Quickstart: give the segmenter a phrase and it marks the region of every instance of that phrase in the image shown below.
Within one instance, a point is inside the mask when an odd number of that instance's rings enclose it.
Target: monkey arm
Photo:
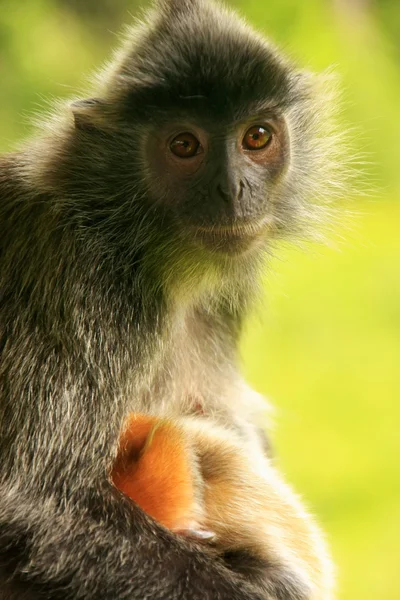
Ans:
[[[23,317],[23,309],[19,307],[19,319],[13,307],[3,302],[4,323],[9,323],[8,339],[13,341],[2,356],[0,379],[0,590],[7,587],[12,600],[49,600],[115,600],[119,599],[186,600],[216,599],[223,600],[265,600],[265,595],[241,575],[240,567],[232,568],[200,547],[172,535],[145,515],[143,511],[130,502],[109,483],[109,473],[118,439],[122,418],[126,411],[126,395],[114,391],[111,374],[104,363],[77,350],[79,343],[75,339],[75,353],[70,356],[68,336],[64,333],[55,338],[48,333],[44,335],[39,322],[35,326]],[[119,362],[121,372],[131,368],[132,356],[128,356],[126,366]]]
[[[20,472],[22,462],[28,467],[24,475],[16,470],[3,469],[0,491],[0,582],[8,592],[12,600],[66,599],[111,600],[123,598],[142,600],[147,597],[153,600],[200,600],[205,598],[225,600],[265,600],[265,595],[241,575],[240,567],[231,569],[214,555],[209,555],[200,547],[174,536],[145,515],[142,510],[130,502],[109,483],[106,476],[88,474],[92,468],[87,462],[90,458],[97,460],[101,447],[94,429],[85,430],[85,435],[92,438],[79,457],[68,443],[72,429],[76,430],[83,425],[72,415],[70,432],[65,426],[62,431],[49,431],[48,422],[50,415],[45,412],[42,416],[43,425],[35,431],[35,449],[25,449],[26,455],[13,462]],[[26,432],[21,430],[22,440]]]
[[[44,502],[42,497],[27,495],[3,485],[1,490],[2,500],[0,531],[2,578],[7,580],[12,599],[25,598],[21,590],[29,592],[29,598],[73,599],[78,598],[108,600],[119,598],[141,599],[148,597],[155,600],[190,599],[199,600],[204,598],[260,600],[266,597],[254,590],[251,585],[199,549],[174,537],[151,521],[139,510],[111,492],[99,494],[88,490],[85,498],[80,497],[80,507],[67,505],[60,509],[51,497]],[[123,521],[124,526],[114,524]]]

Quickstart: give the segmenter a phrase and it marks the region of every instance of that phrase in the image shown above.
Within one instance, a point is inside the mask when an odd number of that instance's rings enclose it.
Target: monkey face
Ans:
[[[165,36],[157,53],[154,45],[151,51],[158,75],[154,71],[150,86],[148,63],[146,73],[146,85],[139,84],[127,90],[123,103],[127,120],[136,121],[138,111],[141,115],[140,144],[148,199],[167,215],[168,222],[173,222],[177,230],[198,247],[220,253],[234,255],[262,244],[273,226],[280,187],[290,164],[290,146],[284,106],[289,100],[289,73],[276,60],[270,48],[255,35],[243,45],[243,36],[250,37],[246,31],[228,30],[209,32],[216,37],[213,43],[207,44],[203,32],[193,30],[197,25],[192,23],[192,30],[186,42],[186,51],[179,57],[177,48],[167,47],[171,55],[163,60]],[[142,68],[134,59],[129,69],[137,81],[137,70]],[[173,38],[173,30],[167,33]]]
[[[205,270],[214,259],[214,264],[245,265],[244,261],[235,261],[238,256],[260,257],[272,237],[309,223],[311,213],[308,198],[321,187],[318,182],[323,153],[315,151],[315,113],[310,80],[279,55],[270,43],[222,8],[198,0],[188,1],[161,2],[160,11],[149,27],[134,29],[121,56],[103,76],[105,84],[102,96],[95,104],[75,109],[75,121],[79,130],[78,148],[73,153],[79,157],[79,168],[92,196],[97,186],[107,197],[98,211],[97,204],[89,206],[91,211],[97,210],[93,223],[111,222],[114,228],[113,243],[118,244],[118,253],[127,253],[129,235],[151,250],[146,254],[149,264],[159,266],[168,263],[164,270],[168,274],[179,269],[188,272],[201,263]],[[74,180],[68,176],[67,186],[74,186]],[[88,156],[97,158],[88,165]]]
[[[287,130],[283,118],[266,112],[244,118],[236,122],[219,124],[200,119],[196,121],[190,118],[152,129],[147,133],[145,145],[149,170],[147,179],[153,201],[160,204],[172,214],[177,224],[200,245],[228,253],[244,250],[265,236],[272,223],[273,217],[274,189],[287,168],[289,153]]]
[[[162,222],[164,239],[167,230],[175,237],[184,238],[188,245],[217,254],[237,255],[251,248],[262,246],[270,231],[281,223],[280,208],[291,160],[291,141],[288,108],[299,100],[292,70],[266,41],[238,20],[230,20],[222,26],[216,21],[211,27],[207,3],[181,3],[169,7],[161,20],[153,22],[151,32],[135,34],[131,50],[117,68],[112,70],[110,91],[105,103],[112,108],[110,119],[123,131],[121,135],[124,152],[119,146],[117,172],[124,163],[121,187],[129,188],[128,174],[139,188],[144,203]],[[179,20],[175,17],[179,6]]]

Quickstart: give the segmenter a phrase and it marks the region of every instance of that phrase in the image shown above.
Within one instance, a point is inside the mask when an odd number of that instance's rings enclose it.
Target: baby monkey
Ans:
[[[164,526],[178,534],[215,548],[216,553],[227,555],[234,553],[242,557],[247,555],[255,565],[269,565],[286,560],[301,580],[308,584],[311,600],[325,600],[331,597],[331,572],[326,558],[326,550],[318,530],[299,502],[268,459],[260,456],[252,457],[243,449],[243,441],[235,431],[213,423],[207,417],[199,416],[164,418],[132,413],[128,418],[120,442],[119,452],[112,473],[112,479],[116,487],[133,500],[146,512]]]

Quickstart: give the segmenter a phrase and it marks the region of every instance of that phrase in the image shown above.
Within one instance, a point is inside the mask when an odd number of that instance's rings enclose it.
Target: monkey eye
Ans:
[[[245,135],[242,144],[245,149],[253,151],[261,150],[267,147],[272,138],[272,132],[268,129],[262,126],[254,126],[248,130]]]
[[[197,153],[198,154],[201,147],[199,140],[192,134],[188,132],[183,132],[185,133],[181,133],[174,138],[170,144],[170,149],[173,154],[182,159],[194,157]]]

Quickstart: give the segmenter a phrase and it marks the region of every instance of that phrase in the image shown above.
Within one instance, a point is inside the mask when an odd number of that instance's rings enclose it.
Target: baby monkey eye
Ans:
[[[192,134],[188,132],[185,132],[178,135],[174,138],[170,144],[170,149],[173,154],[180,158],[190,158],[196,155],[199,151],[200,147],[200,143],[198,139]]]
[[[265,127],[261,126],[254,126],[248,130],[245,135],[242,144],[245,149],[255,151],[264,149],[269,143],[272,137],[272,132]]]

